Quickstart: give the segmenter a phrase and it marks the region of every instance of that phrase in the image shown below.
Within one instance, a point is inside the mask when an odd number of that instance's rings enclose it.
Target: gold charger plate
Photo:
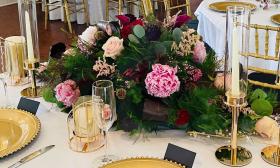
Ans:
[[[277,23],[275,24],[280,24],[280,14],[276,14],[272,16],[271,17],[272,22]]]
[[[110,163],[100,168],[184,168],[184,166],[182,166],[173,162],[172,162],[165,160],[153,158],[131,158],[129,159],[121,160]]]
[[[251,3],[245,2],[241,2],[229,1],[226,1],[222,2],[216,2],[209,5],[209,8],[215,11],[221,12],[225,12],[227,11],[227,7],[230,6],[235,6],[248,7],[252,10],[255,10],[256,9],[256,5]]]
[[[40,122],[38,118],[32,114],[28,112],[22,110],[16,109],[5,109],[0,108],[0,158],[2,158],[15,152],[21,149],[30,143],[38,134],[40,130]]]

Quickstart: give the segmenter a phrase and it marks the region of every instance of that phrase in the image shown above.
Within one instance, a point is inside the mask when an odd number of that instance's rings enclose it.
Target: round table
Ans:
[[[38,110],[37,115],[41,122],[41,130],[39,135],[34,142],[23,149],[5,158],[0,160],[0,167],[3,168],[7,167],[18,161],[23,157],[43,147],[50,145],[55,145],[55,148],[28,162],[21,166],[21,168],[94,168],[100,167],[93,162],[94,158],[104,154],[104,147],[94,152],[88,153],[78,153],[73,151],[68,147],[67,114],[59,111],[59,109],[46,102],[41,98],[35,99],[41,102]],[[163,158],[168,144],[169,142],[197,153],[194,163],[193,168],[228,168],[216,160],[214,153],[218,147],[229,143],[228,140],[222,139],[215,139],[204,137],[190,137],[183,131],[175,130],[159,131],[158,134],[152,133],[145,134],[146,138],[139,138],[136,142],[137,136],[130,137],[128,133],[121,131],[110,131],[108,135],[108,153],[117,155],[121,158],[126,158],[130,157],[143,156]],[[253,161],[243,168],[268,168],[273,167],[262,160],[260,153],[261,149],[267,145],[272,143],[272,141],[265,140],[258,137],[252,137],[250,138],[244,138],[239,140],[239,144],[245,147],[251,151],[253,156]],[[20,91],[28,85],[18,87],[9,86],[8,89],[9,99],[15,107],[20,97]]]
[[[211,47],[213,48],[217,55],[218,59],[223,59],[225,51],[226,33],[226,13],[217,12],[208,8],[209,4],[222,1],[223,0],[204,0],[199,6],[195,12],[196,17],[199,21],[198,28],[198,33],[202,36],[204,41]],[[251,19],[251,24],[255,24],[275,26],[279,26],[271,21],[270,17],[275,14],[280,14],[280,8],[272,7],[268,10],[264,10],[259,7],[260,3],[254,0],[240,0],[243,2],[249,2],[255,4],[258,8],[252,12]],[[250,65],[256,66],[267,69],[276,70],[277,68],[277,63],[274,61],[268,61],[264,65],[263,60],[250,58],[249,61]],[[276,32],[270,32],[269,37],[270,35],[269,46],[269,55],[274,56],[275,54],[275,46]],[[265,31],[259,31],[259,50],[260,54],[264,54]],[[249,51],[255,52],[254,31],[250,31],[250,40]]]

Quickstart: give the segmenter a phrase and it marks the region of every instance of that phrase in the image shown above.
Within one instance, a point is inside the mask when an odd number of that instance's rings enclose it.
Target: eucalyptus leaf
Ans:
[[[172,33],[173,38],[178,44],[181,40],[181,38],[183,34],[182,30],[179,28],[175,28]]]
[[[139,44],[140,43],[136,36],[132,34],[130,34],[129,33],[128,38],[131,42]]]
[[[138,25],[136,25],[135,27],[134,25],[133,31],[135,35],[139,38],[143,38],[145,35],[145,30],[142,26]]]
[[[156,43],[158,44],[155,44],[154,49],[155,49],[155,53],[158,55],[162,55],[166,54],[166,46],[165,48],[164,44],[160,43]]]

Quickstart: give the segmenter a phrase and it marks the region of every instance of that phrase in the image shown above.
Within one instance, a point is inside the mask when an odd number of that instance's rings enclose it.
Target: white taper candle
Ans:
[[[27,51],[28,61],[32,63],[33,62],[35,62],[33,47],[33,43],[31,31],[30,19],[29,15],[27,11],[25,11],[25,15],[26,31],[26,35]]]
[[[232,42],[231,46],[232,46],[231,50],[232,62],[232,81],[231,94],[234,96],[238,96],[240,94],[239,81],[240,77],[239,62],[239,56],[238,51],[239,53],[238,41],[237,28],[235,24],[236,23],[234,23],[232,31]]]

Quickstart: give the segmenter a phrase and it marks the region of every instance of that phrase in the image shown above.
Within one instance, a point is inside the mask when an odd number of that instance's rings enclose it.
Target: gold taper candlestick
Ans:
[[[227,99],[228,100],[224,103],[231,109],[232,115],[231,139],[231,144],[227,146],[223,146],[217,149],[215,153],[216,158],[223,164],[227,165],[228,166],[237,167],[244,166],[250,163],[252,159],[252,155],[250,151],[249,151],[243,147],[239,146],[237,146],[237,138],[238,124],[238,120],[240,109],[246,106],[247,104],[245,99],[245,95],[246,94],[242,93],[237,97],[232,96],[229,91],[226,93]]]

